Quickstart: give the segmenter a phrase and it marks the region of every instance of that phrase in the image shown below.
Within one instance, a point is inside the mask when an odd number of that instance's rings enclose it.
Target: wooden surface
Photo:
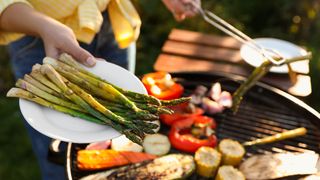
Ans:
[[[241,44],[233,38],[206,34],[190,31],[173,29],[170,34],[167,41],[164,44],[162,48],[162,52],[158,57],[154,67],[155,71],[179,72],[209,72],[207,71],[229,73],[248,77],[254,68],[252,67],[242,60],[239,51]],[[304,61],[295,66],[292,66],[293,71],[295,71],[297,75],[297,80],[295,83],[291,83],[288,74],[283,74],[269,73],[261,79],[261,81],[271,85],[277,87],[294,95],[303,97],[308,96],[311,92],[311,80],[308,74],[309,72],[309,66],[308,61]]]

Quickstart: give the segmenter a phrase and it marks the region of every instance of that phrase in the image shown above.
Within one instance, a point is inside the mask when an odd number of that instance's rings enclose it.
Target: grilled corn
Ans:
[[[217,175],[216,174],[215,180],[245,180],[245,176],[242,173],[242,172],[232,166],[228,166],[224,165],[225,166],[221,166],[218,170]]]
[[[197,173],[201,176],[208,177],[212,177],[215,175],[216,171],[218,168],[221,161],[221,154],[216,150],[210,147],[202,147],[198,149],[195,154],[195,159],[197,167]]]
[[[245,150],[243,146],[237,141],[230,139],[224,139],[219,143],[218,148],[219,151],[222,155],[222,164],[225,165],[234,165],[234,166],[238,165],[241,161],[245,153]]]

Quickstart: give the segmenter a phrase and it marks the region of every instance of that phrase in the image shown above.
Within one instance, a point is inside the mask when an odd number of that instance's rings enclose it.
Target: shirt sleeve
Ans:
[[[14,33],[10,32],[0,31],[0,44],[3,45],[9,44],[9,43],[22,37],[25,34],[18,33]],[[26,0],[0,0],[0,15],[4,12],[6,8],[15,3],[24,3],[32,7],[32,5]]]

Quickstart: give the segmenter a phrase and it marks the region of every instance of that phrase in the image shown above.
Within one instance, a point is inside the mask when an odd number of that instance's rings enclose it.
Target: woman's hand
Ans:
[[[195,5],[200,7],[200,0],[162,0],[165,5],[172,13],[177,21],[181,21],[187,18],[195,16],[197,13],[198,15],[198,11],[197,8],[192,4],[194,3]]]
[[[95,58],[87,51],[79,46],[79,44],[75,37],[74,33],[70,28],[59,22],[52,20],[47,26],[41,29],[40,34],[40,35],[43,40],[46,53],[47,56],[55,58],[58,58],[60,54],[64,52],[69,54],[71,55],[77,60],[81,63],[87,66],[94,66],[96,62]]]
[[[17,32],[35,36],[41,37],[44,43],[46,55],[51,57],[56,58],[63,52],[67,53],[71,55],[77,60],[87,66],[94,66],[96,62],[95,58],[87,51],[79,46],[73,31],[68,27],[57,21],[43,14],[36,11],[32,8],[26,4],[22,3],[14,3],[6,8],[1,14],[0,19],[0,29],[4,31],[13,32]]]

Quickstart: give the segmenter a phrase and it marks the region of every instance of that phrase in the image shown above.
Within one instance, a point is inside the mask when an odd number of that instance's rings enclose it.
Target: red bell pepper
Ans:
[[[152,95],[162,100],[169,100],[179,98],[183,93],[184,89],[182,85],[173,81],[170,74],[165,72],[156,72],[152,73],[149,73],[144,75],[142,79],[142,82],[146,88],[148,92],[148,94]]]
[[[197,107],[191,108],[192,109],[191,111],[189,107],[188,109],[188,104],[184,104],[186,103],[175,106],[171,106],[170,108],[175,111],[174,112],[173,114],[161,114],[160,117],[161,122],[162,122],[167,125],[170,126],[175,122],[179,120],[193,117],[202,115],[204,112],[205,111],[201,108]]]
[[[211,118],[206,116],[194,116],[196,117],[192,117],[185,119],[184,119],[177,121],[173,124],[172,125],[169,134],[169,139],[171,143],[172,146],[177,149],[186,152],[193,153],[199,148],[203,146],[215,147],[217,143],[217,139],[215,135],[214,134],[206,135],[202,133],[200,136],[193,134],[192,131],[193,126],[199,127],[205,130],[208,128],[214,129],[216,126],[215,120]]]

